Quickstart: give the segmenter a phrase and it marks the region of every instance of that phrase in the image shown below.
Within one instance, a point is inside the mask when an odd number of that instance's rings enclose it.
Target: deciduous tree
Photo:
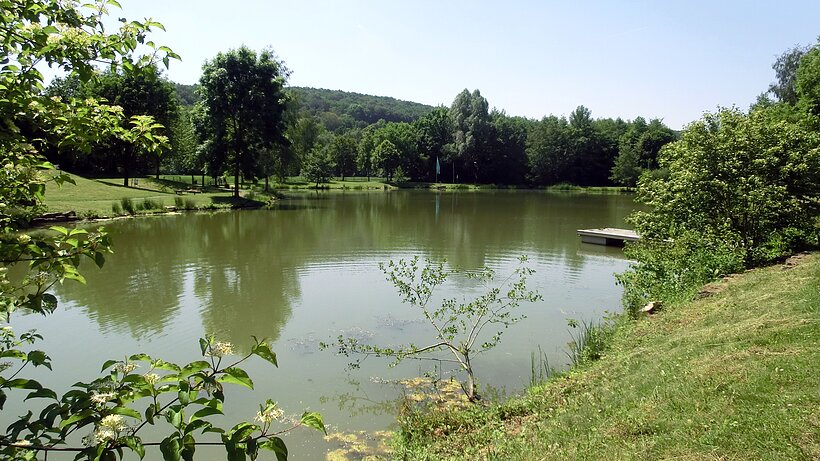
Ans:
[[[234,196],[239,196],[239,179],[242,172],[253,174],[257,169],[256,161],[261,150],[280,144],[286,144],[285,125],[286,94],[284,88],[289,72],[282,61],[278,60],[272,50],[266,49],[258,54],[245,46],[225,53],[220,53],[203,65],[203,73],[200,79],[200,93],[205,122],[209,127],[208,135],[213,145],[228,149],[225,156],[234,173]]]

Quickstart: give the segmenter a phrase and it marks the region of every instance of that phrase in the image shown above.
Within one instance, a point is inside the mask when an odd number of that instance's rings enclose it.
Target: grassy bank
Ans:
[[[122,178],[108,179],[89,179],[71,174],[76,184],[65,183],[62,187],[51,186],[46,189],[45,204],[48,212],[63,212],[74,211],[81,217],[102,217],[129,214],[123,207],[123,199],[137,208],[149,203],[152,208],[142,211],[146,212],[165,211],[165,207],[173,207],[191,209],[207,209],[262,205],[266,197],[258,196],[259,203],[248,199],[248,191],[242,191],[246,198],[234,199],[230,190],[207,187],[203,189],[191,189],[187,183],[174,181],[169,179],[139,178],[136,184],[128,187],[122,186]]]
[[[403,416],[404,429],[397,434],[396,459],[702,459],[717,460],[820,459],[820,253],[782,265],[750,271],[707,287],[701,299],[678,306],[669,306],[658,314],[621,326],[615,333],[605,357],[531,389],[527,394],[502,405],[449,412],[408,413]]]

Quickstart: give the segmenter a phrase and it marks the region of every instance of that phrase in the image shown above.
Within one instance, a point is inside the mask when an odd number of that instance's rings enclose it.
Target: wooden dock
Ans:
[[[601,228],[599,229],[581,229],[577,230],[577,234],[581,237],[581,241],[584,243],[613,246],[622,246],[627,242],[633,242],[639,240],[640,236],[633,230],[614,228]]]

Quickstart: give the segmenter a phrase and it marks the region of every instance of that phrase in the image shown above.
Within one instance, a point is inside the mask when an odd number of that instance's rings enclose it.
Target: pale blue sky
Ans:
[[[820,34],[820,1],[612,1],[460,1],[303,1],[120,0],[124,9],[113,14],[135,19],[149,16],[165,24],[167,32],[153,35],[156,42],[168,45],[182,56],[182,62],[172,62],[168,78],[183,83],[197,82],[203,61],[222,51],[244,45],[254,49],[271,47],[293,72],[289,84],[343,90],[449,106],[459,90],[478,88],[493,106],[512,114],[538,118],[548,114],[565,115],[581,103],[591,109],[594,117],[659,117],[675,129],[718,107],[734,105],[746,109],[775,77],[770,67],[776,56],[794,45],[814,44]]]

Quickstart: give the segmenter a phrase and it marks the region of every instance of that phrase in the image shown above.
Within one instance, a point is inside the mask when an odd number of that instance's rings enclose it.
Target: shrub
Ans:
[[[190,198],[186,198],[185,200],[184,198],[184,209],[189,210],[193,210],[197,209],[197,207],[194,200]]]
[[[113,202],[112,205],[112,213],[115,215],[121,215],[123,211],[121,204],[118,202]]]
[[[157,210],[161,210],[163,207],[161,200],[147,198],[143,200],[142,206],[145,211]]]
[[[124,197],[121,200],[121,204],[122,210],[123,210],[129,214],[133,215],[136,212],[132,198]]]
[[[184,201],[182,197],[178,196],[177,195],[174,199],[175,207],[178,209],[184,209],[185,207]]]
[[[661,300],[668,302],[682,301],[692,298],[703,284],[727,274],[734,273],[743,268],[744,253],[737,243],[728,236],[713,236],[688,233],[678,237],[674,242],[644,239],[625,248],[626,257],[638,261],[625,272],[617,275],[618,281],[624,286],[623,303],[626,310],[634,317],[640,308],[650,301]]]

